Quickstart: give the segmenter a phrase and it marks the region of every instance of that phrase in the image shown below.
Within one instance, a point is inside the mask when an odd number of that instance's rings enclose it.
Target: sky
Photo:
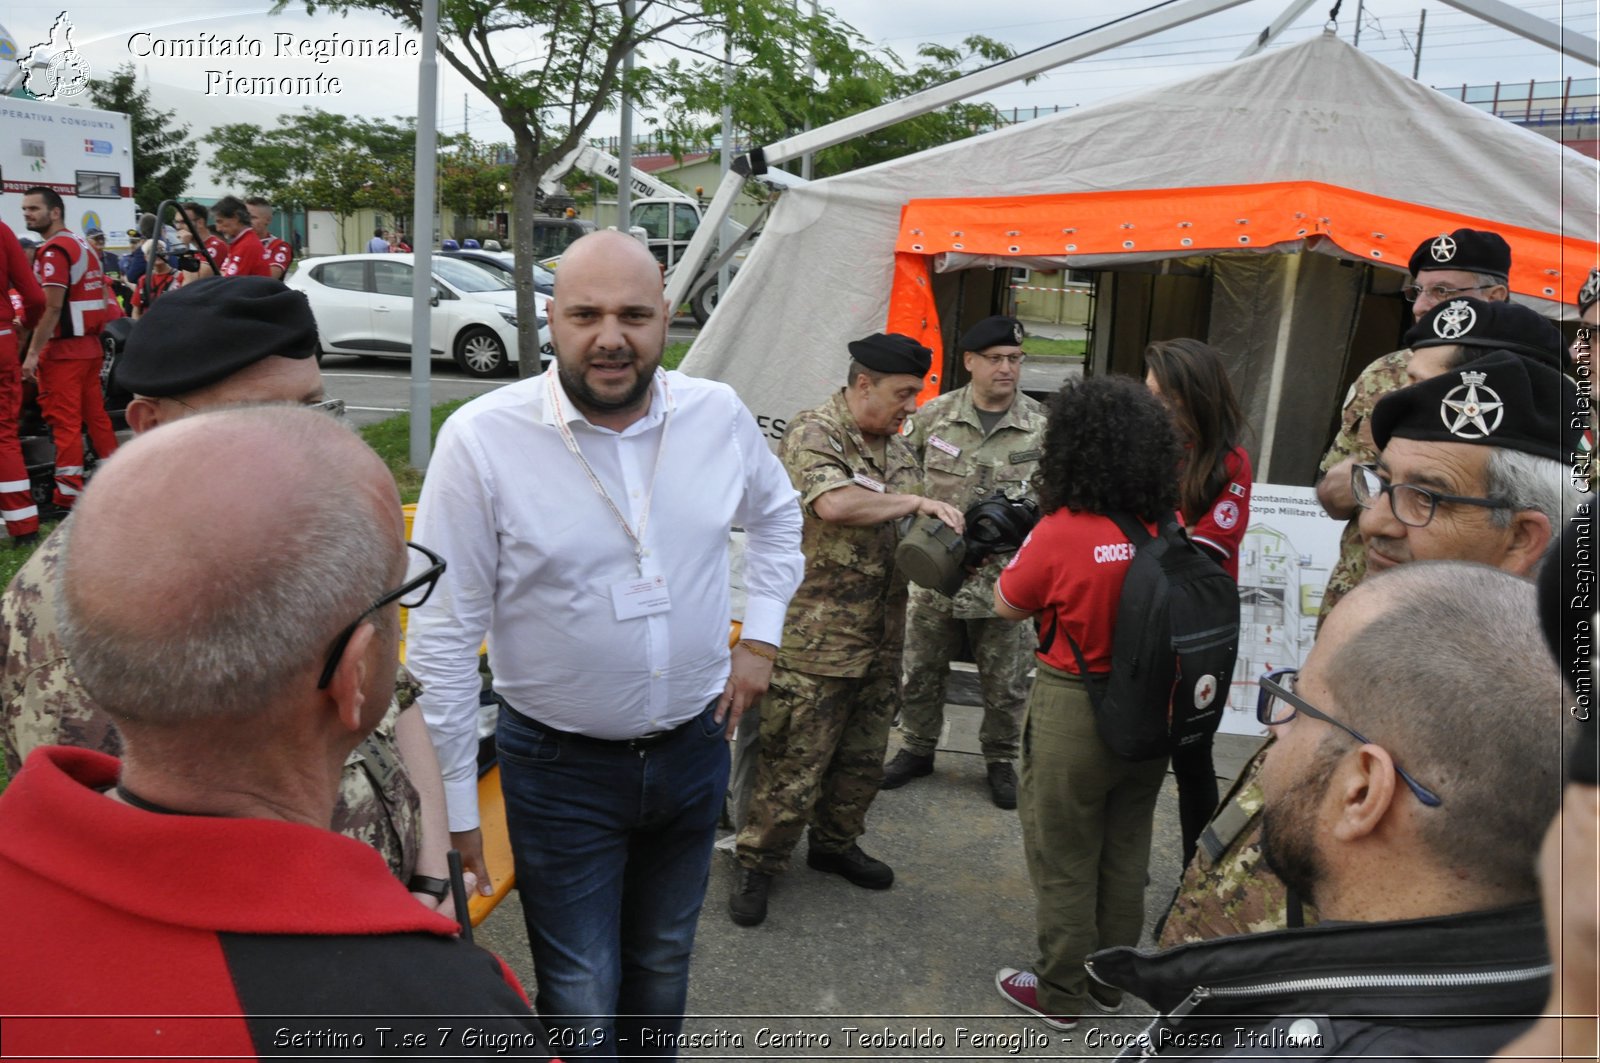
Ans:
[[[65,7],[75,26],[74,43],[97,73],[133,60],[140,77],[155,86],[157,97],[200,131],[221,120],[270,121],[274,112],[306,105],[377,118],[417,113],[417,60],[410,58],[335,59],[326,63],[273,55],[283,33],[294,42],[319,38],[414,39],[400,24],[375,13],[307,16],[301,3],[273,16],[263,0],[196,0],[129,4],[122,0],[57,0],[49,5],[9,6],[0,19],[22,48],[47,37],[56,13]],[[1420,11],[1427,10],[1419,80],[1436,87],[1594,77],[1596,71],[1434,0],[1363,0],[1359,46],[1364,52],[1409,75],[1413,67]],[[1289,5],[1289,0],[1250,0],[1238,7],[1127,45],[981,97],[1003,110],[1078,106],[1205,72],[1227,63]],[[1013,0],[994,9],[963,0],[835,0],[823,3],[875,45],[911,59],[920,43],[956,44],[975,32],[1003,41],[1019,52],[1032,50],[1150,5],[1151,0],[1101,0],[1093,5],[1052,0]],[[492,107],[441,59],[438,113],[441,133],[467,131],[484,140],[509,140]],[[340,91],[294,97],[245,96],[221,92],[229,73],[237,77],[339,77]],[[257,41],[261,57],[174,58],[148,54],[151,40],[192,39],[202,33]],[[1519,0],[1518,7],[1599,38],[1596,0]],[[1334,0],[1320,0],[1279,37],[1274,46],[1292,45],[1321,31]],[[1355,36],[1357,0],[1343,0],[1337,31],[1347,42]],[[591,135],[615,135],[620,121],[613,113],[596,122]],[[1093,7],[1093,15],[1066,13]]]

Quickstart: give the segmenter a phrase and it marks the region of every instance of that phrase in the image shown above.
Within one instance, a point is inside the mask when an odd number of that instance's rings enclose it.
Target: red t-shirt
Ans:
[[[152,271],[149,275],[151,287],[151,303],[173,285],[178,276],[176,272],[159,273]],[[142,311],[145,307],[144,301],[145,278],[141,278],[140,282],[134,286],[132,305],[134,309]]]
[[[227,257],[221,262],[220,274],[227,277],[248,276],[271,276],[264,250],[260,240],[253,231],[247,228],[228,245]]]
[[[1223,458],[1228,480],[1207,509],[1192,521],[1191,539],[1220,557],[1221,566],[1237,583],[1239,565],[1238,552],[1249,523],[1249,501],[1254,480],[1248,455],[1242,448],[1237,447]],[[1191,522],[1191,516],[1185,515],[1186,524]]]
[[[287,242],[274,236],[269,236],[264,242],[264,253],[269,265],[281,269],[286,273],[293,259],[293,254],[292,250]]]
[[[1038,651],[1037,658],[1054,668],[1074,674],[1081,673],[1066,635],[1076,641],[1092,674],[1110,672],[1114,629],[1123,581],[1136,550],[1110,517],[1062,508],[1042,518],[1001,573],[998,586],[1003,601],[1019,610],[1039,613],[1041,647],[1053,631],[1049,646]],[[1147,522],[1146,527],[1154,536],[1157,526]]]
[[[226,241],[214,234],[204,238],[203,242],[206,249],[210,254],[219,272],[223,263],[229,255],[229,247]],[[201,262],[206,261],[202,255]]]

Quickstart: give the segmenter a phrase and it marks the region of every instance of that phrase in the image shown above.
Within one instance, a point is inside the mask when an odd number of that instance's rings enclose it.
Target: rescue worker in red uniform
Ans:
[[[293,260],[293,250],[287,242],[273,235],[269,229],[274,209],[264,197],[255,196],[245,200],[251,220],[252,228],[262,244],[271,276],[281,281]]]
[[[220,274],[225,277],[252,276],[272,276],[261,241],[251,227],[251,217],[247,205],[237,197],[225,196],[214,205],[213,212],[216,229],[228,243],[227,253],[220,265]]]
[[[144,241],[144,251],[150,263],[148,275],[133,291],[131,317],[137,321],[155,300],[172,287],[178,276],[169,263],[164,242],[153,240]]]
[[[193,221],[193,228],[185,242],[197,248],[203,246],[210,255],[217,269],[207,265],[205,257],[199,255],[200,267],[197,275],[191,274],[189,279],[196,279],[200,276],[214,276],[228,255],[228,243],[210,230],[208,222],[210,215],[207,207],[196,202],[182,203],[183,212]],[[177,223],[180,234],[187,228],[180,213]]]
[[[54,505],[68,511],[84,487],[84,431],[101,461],[113,455],[118,444],[103,399],[100,377],[103,356],[99,333],[108,313],[106,290],[98,256],[81,237],[63,226],[64,205],[60,195],[45,186],[34,186],[24,192],[23,212],[28,229],[45,240],[35,255],[34,269],[46,297],[46,307],[32,337],[21,369],[24,380],[38,378],[40,410],[51,427],[55,446]]]
[[[45,293],[34,276],[20,242],[9,226],[0,221],[0,292],[8,293],[10,305],[0,324],[0,515],[11,538],[21,543],[37,541],[38,512],[31,496],[29,479],[21,453],[18,426],[22,397],[20,352],[18,344],[18,328],[31,328],[37,324],[46,307]]]

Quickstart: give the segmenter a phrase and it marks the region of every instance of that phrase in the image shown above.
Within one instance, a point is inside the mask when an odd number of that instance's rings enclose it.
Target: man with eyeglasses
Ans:
[[[1383,357],[1365,368],[1346,394],[1340,430],[1320,464],[1322,477],[1317,486],[1318,500],[1331,517],[1348,522],[1341,536],[1340,556],[1325,585],[1318,623],[1363,576],[1365,560],[1356,527],[1357,507],[1349,489],[1352,466],[1371,462],[1377,453],[1371,439],[1370,416],[1380,398],[1411,383],[1406,371],[1413,354],[1408,346]],[[1413,322],[1421,322],[1439,303],[1463,297],[1498,303],[1509,299],[1508,277],[1511,264],[1511,248],[1497,233],[1464,228],[1423,240],[1408,261],[1412,280],[1401,290],[1411,305]]]
[[[97,476],[79,505],[61,579],[61,639],[85,689],[116,723],[123,740],[121,759],[86,749],[56,747],[35,751],[0,800],[0,888],[15,907],[6,927],[8,969],[0,982],[7,1051],[72,1057],[247,1058],[379,1048],[480,1056],[459,1032],[442,1044],[439,1014],[468,1016],[478,1040],[545,1060],[544,1034],[506,966],[462,939],[457,921],[417,904],[368,847],[329,831],[347,758],[388,714],[400,631],[398,605],[423,601],[445,567],[436,554],[404,542],[402,513],[393,479],[380,459],[352,433],[313,412],[278,405],[204,413],[138,438]]]
[[[1105,950],[1089,958],[1092,976],[1145,999],[1161,1013],[1144,1034],[1152,1055],[1484,1058],[1520,1032],[1544,1005],[1550,970],[1535,864],[1541,835],[1560,802],[1563,730],[1568,714],[1562,679],[1539,631],[1533,586],[1509,573],[1471,563],[1415,564],[1366,580],[1331,613],[1300,672],[1280,671],[1263,678],[1257,716],[1276,736],[1261,773],[1265,812],[1262,852],[1269,867],[1322,914],[1321,925],[1210,940],[1152,954],[1127,947]]]
[[[915,585],[909,591],[900,729],[905,744],[885,766],[882,789],[895,789],[933,771],[936,746],[942,733],[949,666],[965,638],[970,644],[981,685],[984,710],[979,735],[991,799],[998,808],[1015,809],[1017,804],[1016,760],[1034,641],[1031,628],[999,619],[993,609],[993,586],[1007,558],[997,554],[967,576],[954,596]],[[1013,316],[991,316],[977,323],[960,338],[959,347],[970,382],[923,405],[907,422],[905,433],[923,468],[922,494],[946,502],[963,512],[998,491],[1013,499],[1038,499],[1030,484],[1040,458],[1046,415],[1042,405],[1020,391],[1024,328]]]
[[[268,278],[205,278],[169,292],[144,315],[115,366],[116,381],[134,394],[126,415],[136,436],[200,412],[244,404],[279,403],[307,406],[338,417],[344,403],[327,399],[314,355],[318,345],[315,324],[304,295]],[[0,668],[0,738],[8,771],[14,775],[30,751],[43,745],[70,745],[117,755],[122,745],[115,727],[78,683],[71,660],[61,646],[57,603],[64,553],[74,526],[69,518],[44,540],[0,596],[0,642],[6,649]],[[381,854],[397,877],[413,886],[418,900],[432,907],[444,904],[449,844],[437,761],[419,709],[414,709],[417,687],[401,669],[392,710],[348,758],[334,828],[370,845]]]
[[[1566,462],[1582,433],[1573,427],[1577,390],[1558,370],[1560,333],[1530,311],[1503,304],[1474,303],[1452,318],[1450,304],[1441,305],[1407,334],[1419,367],[1451,369],[1382,399],[1372,417],[1372,430],[1384,454],[1370,463],[1351,467],[1349,488],[1361,514],[1357,534],[1369,568],[1382,569],[1415,559],[1475,560],[1531,579],[1563,515],[1584,501],[1580,488],[1571,485]],[[1246,766],[1201,838],[1201,851],[1189,866],[1158,936],[1163,945],[1282,927],[1313,917],[1259,861],[1261,753]],[[1480,344],[1500,348],[1486,355]]]

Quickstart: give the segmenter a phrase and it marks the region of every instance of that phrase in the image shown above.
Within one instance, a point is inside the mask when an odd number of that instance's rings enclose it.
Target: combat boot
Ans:
[[[885,766],[880,788],[886,790],[902,787],[913,778],[927,776],[933,772],[934,754],[921,755],[913,753],[907,749],[901,749]]]
[[[1011,763],[1007,761],[998,761],[987,764],[987,779],[993,802],[999,808],[1009,810],[1017,808],[1017,777]]]
[[[839,853],[826,852],[813,847],[808,848],[807,865],[816,870],[837,874],[860,887],[878,890],[890,888],[894,881],[894,872],[886,863],[866,855],[857,844],[853,844],[847,849]]]
[[[729,899],[730,916],[735,923],[742,926],[756,926],[763,922],[767,914],[768,896],[772,875],[741,866],[735,888]]]

